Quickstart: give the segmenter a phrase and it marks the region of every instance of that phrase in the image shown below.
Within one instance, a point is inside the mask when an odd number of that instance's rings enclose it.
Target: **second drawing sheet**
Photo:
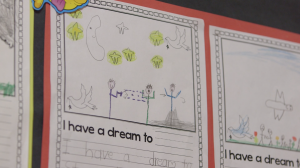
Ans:
[[[298,129],[300,116],[299,112],[300,108],[299,103],[299,74],[300,48],[299,44],[289,42],[277,39],[210,26],[210,33],[212,60],[212,83],[213,93],[215,153],[216,167],[264,167],[299,167],[300,137]]]
[[[51,119],[49,167],[73,168],[88,167],[173,167],[184,168],[207,167],[206,88],[205,81],[204,37],[203,33],[204,23],[201,19],[191,18],[124,3],[105,1],[91,1],[87,7],[70,14],[57,15],[53,9],[51,13]]]

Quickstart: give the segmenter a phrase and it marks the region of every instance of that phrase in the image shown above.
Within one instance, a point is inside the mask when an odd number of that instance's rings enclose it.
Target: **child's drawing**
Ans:
[[[110,95],[110,103],[109,114],[109,118],[111,118],[111,106],[112,102],[111,98],[114,97],[114,98],[118,98],[118,96],[119,94],[121,98],[122,96],[122,92],[118,92],[117,90],[115,96],[112,92],[112,91],[115,87],[115,83],[116,84],[114,80],[112,79],[111,78],[108,82],[108,87],[110,90],[109,97]]]
[[[116,26],[119,30],[119,34],[124,34],[125,29],[126,30],[130,30],[124,25],[123,21],[121,24],[116,25]]]
[[[122,64],[122,56],[120,52],[116,50],[111,50],[113,51],[109,51],[107,55],[107,61],[113,65],[118,65]]]
[[[128,48],[126,50],[125,48],[122,52],[124,56],[127,61],[132,62],[136,60],[136,57],[135,52]]]
[[[83,29],[81,25],[77,22],[72,22],[72,24],[71,22],[67,28],[67,31],[68,35],[67,35],[71,40],[75,41],[79,40],[83,38]]]
[[[155,45],[153,46],[158,46],[164,43],[164,41],[163,34],[157,30],[158,31],[155,31],[151,32],[149,39],[150,39],[151,44]]]
[[[172,129],[176,129],[193,132],[196,131],[197,104],[196,89],[196,56],[193,51],[179,50],[169,50],[163,45],[167,36],[171,37],[175,32],[169,31],[176,27],[186,33],[185,44],[191,46],[195,41],[194,31],[188,23],[179,22],[178,24],[169,23],[163,17],[161,22],[159,19],[148,19],[144,17],[140,17],[136,15],[120,13],[113,10],[106,10],[88,6],[77,13],[73,13],[65,16],[62,23],[66,25],[70,25],[76,29],[65,33],[64,65],[65,71],[65,111],[79,115],[83,114],[115,120]],[[97,111],[87,107],[83,110],[74,106],[69,100],[67,96],[74,94],[81,83],[87,86],[93,86],[93,102],[97,107]],[[165,97],[161,96],[157,96],[158,89],[160,93],[166,93]],[[176,83],[176,88],[181,88],[176,91],[174,84],[170,85],[172,83]],[[164,86],[170,86],[165,92]],[[85,40],[79,40],[84,35]],[[145,82],[150,83],[144,86]]]
[[[221,86],[224,111],[226,130],[226,142],[237,143],[288,150],[299,151],[297,148],[297,139],[300,135],[294,128],[299,125],[300,111],[298,88],[298,83],[300,83],[300,53],[296,51],[291,51],[275,47],[270,41],[271,48],[266,44],[263,45],[259,42],[252,41],[248,35],[245,43],[245,37],[233,35],[226,39],[220,40],[218,46],[221,51],[219,52],[221,65],[221,70],[220,74],[223,74]],[[243,117],[238,123],[232,116],[236,115]],[[240,127],[231,127],[240,124]],[[261,39],[261,41],[267,41],[267,39]],[[247,136],[243,137],[244,132]],[[241,42],[238,38],[242,38]],[[251,120],[251,125],[248,124]]]
[[[185,29],[182,34],[182,36],[178,28],[177,26],[176,28],[176,33],[175,31],[176,36],[174,40],[170,39],[170,37],[166,37],[166,40],[170,46],[176,49],[180,49],[183,48],[188,51],[189,49],[190,51],[190,47],[185,44],[186,40],[186,34]]]
[[[146,124],[148,124],[149,112],[149,100],[151,99],[155,99],[155,91],[152,91],[152,85],[148,84],[146,87],[146,89],[142,91],[142,98],[148,99],[147,100],[147,113]],[[153,95],[151,98],[150,94],[153,93]],[[144,96],[144,92],[146,95],[147,96]]]
[[[163,67],[163,57],[162,57],[158,55],[154,56],[151,60],[151,64],[152,63],[154,68],[159,69]]]
[[[249,134],[249,117],[241,118],[243,117],[239,116],[239,126],[237,128],[229,127],[228,130],[230,135],[232,138],[231,134],[232,135],[237,138],[242,138],[247,137],[251,139],[253,138],[253,135]]]
[[[276,121],[276,119],[280,120],[282,117],[285,111],[291,111],[293,110],[293,106],[289,104],[285,104],[284,94],[285,93],[281,92],[281,95],[277,89],[276,94],[275,100],[267,100],[266,103],[265,103],[268,108],[272,108],[274,111],[274,117]]]
[[[102,61],[103,60],[105,56],[105,52],[104,48],[100,45],[98,41],[97,30],[98,29],[101,27],[101,21],[99,16],[97,15],[93,17],[92,18],[90,21],[86,31],[87,32],[86,35],[87,36],[86,40],[86,44],[89,51],[91,55],[94,59],[98,61]]]
[[[82,18],[82,14],[81,10],[76,10],[78,11],[75,11],[68,14],[73,18],[78,19]]]
[[[170,97],[171,99],[171,113],[173,110],[173,99],[175,99],[180,95],[181,91],[178,92],[176,96],[173,96],[173,92],[175,91],[175,84],[171,84],[170,87],[170,89],[171,95],[168,94],[165,88],[165,92],[166,96]]]
[[[8,44],[11,49],[14,45],[14,0],[1,0],[0,3],[0,36],[1,40],[2,40]]]
[[[81,109],[85,109],[87,107],[92,108],[90,109],[95,110],[98,108],[95,105],[90,103],[92,100],[92,94],[93,88],[91,87],[89,92],[86,95],[86,90],[84,86],[85,85],[81,85],[81,89],[80,90],[81,94],[79,98],[77,99],[76,99],[72,96],[70,96],[67,98],[69,102],[69,109],[72,109],[72,105],[76,107],[77,108]]]

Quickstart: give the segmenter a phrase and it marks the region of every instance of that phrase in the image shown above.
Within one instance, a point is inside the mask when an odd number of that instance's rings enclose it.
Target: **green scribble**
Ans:
[[[4,98],[6,96],[13,96],[15,88],[15,85],[12,85],[8,83],[7,84],[3,83],[0,83],[0,93],[3,93]]]
[[[133,51],[128,48],[126,50],[125,48],[122,52],[124,56],[127,61],[132,62],[136,60],[136,56],[134,51]]]
[[[109,51],[107,54],[107,61],[113,65],[118,65],[122,63],[122,56],[120,52],[116,50],[111,50],[113,51]]]
[[[158,55],[154,56],[151,60],[151,64],[152,63],[154,68],[159,69],[163,67],[163,57],[162,57]]]
[[[72,40],[75,41],[82,39],[84,36],[83,31],[83,27],[77,22],[73,22],[69,24],[66,29],[67,33],[67,37]]]
[[[83,17],[82,14],[81,10],[79,10],[69,13],[68,14],[73,18],[77,19],[81,19]]]
[[[163,34],[158,31],[154,31],[152,32],[151,33],[149,38],[151,43],[152,44],[155,46],[158,46],[164,43]]]
[[[246,140],[239,140],[229,139],[231,140],[227,140],[225,141],[231,142],[243,144],[246,144],[258,146],[268,147],[280,149],[285,149],[293,151],[299,151],[300,153],[300,149],[296,148],[290,148],[287,146],[279,146],[279,143],[276,143],[276,145],[274,144],[275,145],[271,144],[257,144],[256,142],[252,143],[254,142],[250,142]]]
[[[256,135],[254,138],[255,145],[256,144],[258,144],[258,139]]]

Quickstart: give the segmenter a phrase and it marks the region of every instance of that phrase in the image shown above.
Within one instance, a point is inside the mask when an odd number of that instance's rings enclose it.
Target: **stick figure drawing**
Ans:
[[[146,86],[145,93],[148,95],[144,96],[144,89],[142,92],[142,98],[146,98],[147,100],[147,115],[146,124],[148,124],[149,110],[149,100],[151,99],[155,99],[155,91],[153,91],[153,95],[151,98],[150,95],[152,91],[152,85],[149,84]]]

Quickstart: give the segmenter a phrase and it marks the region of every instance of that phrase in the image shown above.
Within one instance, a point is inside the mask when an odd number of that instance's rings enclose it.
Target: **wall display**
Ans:
[[[49,167],[65,168],[78,167],[181,167],[187,168],[208,166],[207,157],[207,135],[206,82],[204,47],[204,24],[203,20],[120,2],[110,1],[92,1],[84,8],[73,13],[58,15],[52,8],[51,13],[51,100],[49,154]]]
[[[211,51],[212,79],[214,127],[214,142],[216,167],[299,167],[300,135],[298,130],[300,115],[299,97],[298,93],[300,89],[298,85],[300,77],[300,71],[299,67],[300,59],[300,46],[299,44],[277,39],[211,26],[209,30]]]
[[[30,152],[31,147],[30,140],[30,113],[32,109],[30,110],[31,95],[30,88],[30,65],[31,42],[30,35],[33,31],[31,25],[33,23],[30,16],[30,10],[32,10],[30,2],[25,2],[17,0],[8,0],[4,1],[0,1],[0,63],[0,69],[1,73],[0,78],[0,168],[28,167],[31,156]]]

